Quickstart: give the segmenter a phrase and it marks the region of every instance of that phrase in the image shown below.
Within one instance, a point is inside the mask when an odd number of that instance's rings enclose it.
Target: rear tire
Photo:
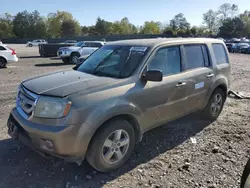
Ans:
[[[135,143],[135,133],[133,128],[131,124],[127,121],[123,119],[115,119],[108,122],[103,125],[93,137],[88,149],[86,156],[87,161],[92,167],[101,172],[109,172],[119,168],[128,160],[133,150]]]
[[[29,44],[28,46],[31,47],[33,47],[33,44]]]
[[[226,98],[226,97],[222,89],[218,88],[216,89],[215,89],[209,100],[208,104],[207,104],[202,113],[203,113],[204,118],[211,121],[215,121],[217,119],[221,112],[223,108]]]
[[[6,68],[7,63],[6,59],[5,59],[1,57],[0,58],[0,68]]]

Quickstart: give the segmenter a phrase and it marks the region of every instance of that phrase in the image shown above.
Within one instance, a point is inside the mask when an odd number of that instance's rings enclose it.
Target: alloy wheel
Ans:
[[[113,164],[118,162],[121,161],[127,152],[129,147],[130,141],[130,139],[128,133],[124,130],[119,129],[121,130],[116,130],[109,135],[106,139],[103,146],[102,151],[102,156],[105,162],[109,164]]]

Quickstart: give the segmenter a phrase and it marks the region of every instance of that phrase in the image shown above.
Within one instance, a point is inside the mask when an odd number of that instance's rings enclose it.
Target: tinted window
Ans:
[[[6,50],[3,46],[0,46],[0,49],[1,51]]]
[[[85,42],[85,44],[89,47],[98,47],[98,48],[102,47],[102,44],[101,43],[89,42]]]
[[[228,63],[228,59],[224,46],[221,44],[212,44],[212,45],[214,52],[217,64],[221,64]]]
[[[206,66],[205,65],[205,61],[203,55],[202,45],[187,45],[185,46],[184,47],[185,53],[187,60],[187,64],[186,66],[187,70],[197,68]]]
[[[148,66],[148,70],[161,70],[163,74],[163,75],[167,75],[174,74],[181,72],[181,64],[180,51],[179,47],[175,46],[176,47],[171,47],[163,48],[157,51],[155,55],[151,61]]]
[[[207,47],[208,46],[202,45],[202,49],[204,58],[205,67],[209,67],[210,65],[210,60]]]

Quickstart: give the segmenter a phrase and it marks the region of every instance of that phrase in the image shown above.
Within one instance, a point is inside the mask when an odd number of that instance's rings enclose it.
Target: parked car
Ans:
[[[232,51],[234,43],[226,43],[227,48],[230,53],[234,51],[233,50]]]
[[[59,58],[60,57],[64,63],[78,64],[79,57],[82,56],[88,55],[92,53],[105,44],[105,42],[99,41],[83,41],[79,42],[73,46],[67,47],[60,47],[57,53]]]
[[[249,47],[250,45],[247,43],[234,43],[234,45],[232,46],[232,50],[233,54],[235,52],[241,53],[243,48]]]
[[[47,44],[47,41],[42,39],[38,39],[38,40],[29,41],[26,43],[26,47],[30,47],[37,46],[40,44]]]
[[[241,48],[241,52],[244,53],[249,54],[250,52],[250,45],[248,46],[246,46]]]
[[[146,39],[117,41],[106,44],[88,57],[79,67],[72,70],[62,71],[23,81],[19,86],[16,105],[11,111],[8,121],[8,131],[13,139],[18,139],[30,146],[41,154],[52,155],[81,164],[85,157],[92,166],[99,171],[106,172],[119,168],[129,159],[136,142],[141,141],[144,133],[156,127],[198,110],[204,118],[213,121],[220,115],[229,89],[230,64],[227,50],[223,41],[215,39],[192,38],[194,39],[176,38],[166,39]]]
[[[78,42],[75,40],[67,40],[64,42],[60,44],[76,44]]]
[[[7,64],[7,63],[16,62],[18,61],[18,59],[16,55],[16,51],[15,50],[11,48],[6,45],[0,44],[0,68],[5,68]]]

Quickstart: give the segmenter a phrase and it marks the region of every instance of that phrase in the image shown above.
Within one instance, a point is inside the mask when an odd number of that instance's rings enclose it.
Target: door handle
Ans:
[[[213,73],[209,73],[207,76],[207,78],[211,78],[215,75]]]
[[[186,84],[186,82],[177,82],[179,83],[175,86],[178,87],[185,86]]]

